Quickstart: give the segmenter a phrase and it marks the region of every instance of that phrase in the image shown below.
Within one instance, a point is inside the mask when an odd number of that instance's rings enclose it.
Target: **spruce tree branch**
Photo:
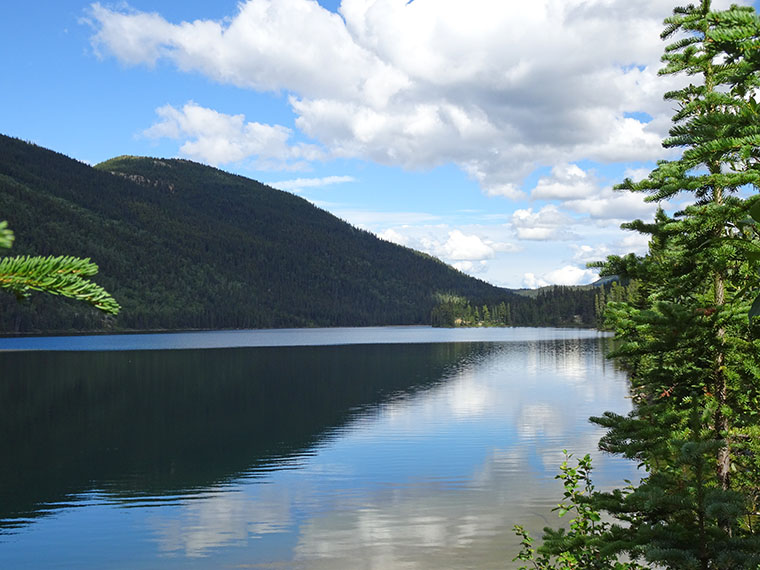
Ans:
[[[121,307],[105,289],[87,278],[97,273],[98,267],[89,260],[70,256],[45,257],[25,256],[0,258],[0,288],[5,288],[22,297],[27,296],[30,291],[37,291],[58,295],[83,301],[107,313],[116,315]]]

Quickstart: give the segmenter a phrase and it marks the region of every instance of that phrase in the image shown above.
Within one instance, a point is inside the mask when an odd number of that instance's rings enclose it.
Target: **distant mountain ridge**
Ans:
[[[429,324],[431,311],[443,296],[457,295],[477,304],[526,303],[524,298],[464,274],[430,256],[380,239],[368,232],[356,228],[299,197],[246,178],[186,160],[122,156],[91,167],[64,155],[0,134],[0,219],[6,219],[18,238],[10,254],[68,254],[92,258],[101,268],[95,279],[117,298],[124,309],[116,319],[106,321],[100,314],[74,303],[37,294],[19,306],[10,295],[0,295],[0,332],[47,331],[200,329]]]

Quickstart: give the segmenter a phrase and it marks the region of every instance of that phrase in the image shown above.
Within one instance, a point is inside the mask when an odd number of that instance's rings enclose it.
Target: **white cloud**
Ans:
[[[502,196],[514,200],[519,200],[525,197],[525,193],[512,183],[496,183],[484,187],[486,194],[490,196]],[[481,183],[485,182],[486,176],[482,173],[478,171],[477,166],[473,167],[465,165],[465,169],[475,178]]]
[[[565,207],[580,214],[586,214],[593,218],[625,220],[631,220],[638,217],[647,219],[652,217],[658,208],[657,203],[645,202],[646,195],[642,193],[634,193],[626,191],[616,191],[611,188],[605,188],[596,195],[591,197],[571,200],[564,202]],[[664,202],[659,205],[664,207],[668,204]]]
[[[568,228],[575,222],[571,217],[559,211],[558,207],[550,204],[544,207],[537,212],[533,212],[532,208],[516,210],[513,214],[511,223],[519,239],[528,240],[552,240],[567,239],[573,235]]]
[[[629,233],[619,242],[618,247],[620,254],[634,253],[638,255],[645,255],[648,251],[650,236],[636,232],[634,233]]]
[[[560,285],[579,285],[589,283],[597,279],[598,275],[596,271],[588,269],[583,269],[572,265],[568,265],[548,273],[545,277],[550,283]]]
[[[632,181],[637,182],[642,180],[646,178],[650,173],[652,169],[650,168],[627,168],[624,173],[623,178],[630,178]]]
[[[586,172],[576,165],[572,164],[560,164],[552,167],[551,176],[540,178],[531,194],[532,199],[558,199],[562,200],[584,198],[594,194],[597,190],[597,185],[594,179]]]
[[[465,230],[453,229],[446,224],[432,225],[421,225],[398,225],[378,231],[377,235],[386,240],[430,254],[466,273],[481,275],[491,269],[491,264],[497,265],[505,261],[507,255],[521,250],[513,243],[503,240],[509,233],[505,227],[481,226],[468,226]]]
[[[346,97],[357,96],[367,78],[382,74],[385,67],[378,59],[355,43],[349,34],[341,17],[322,8],[312,0],[251,0],[238,3],[238,14],[222,21],[200,20],[172,24],[159,15],[127,10],[114,10],[96,3],[91,6],[90,19],[96,31],[92,39],[96,53],[112,55],[128,65],[148,64],[152,66],[160,59],[171,61],[182,71],[199,72],[216,81],[261,91],[291,91],[316,96]],[[394,75],[391,70],[382,77],[387,80]]]
[[[580,145],[576,149],[579,155],[601,162],[651,161],[668,156],[673,156],[676,151],[667,151],[662,148],[661,142],[665,132],[661,129],[670,125],[669,119],[662,122],[662,117],[656,122],[645,123],[633,118],[626,118],[610,114],[607,121],[598,120],[588,117],[592,121],[597,123],[599,140]]]
[[[524,274],[522,286],[530,289],[548,286],[549,284],[548,282],[538,277],[532,272],[529,272]]]
[[[382,212],[366,210],[358,210],[348,209],[339,204],[331,204],[315,200],[314,204],[328,210],[344,220],[356,226],[373,232],[379,226],[398,226],[402,227],[411,225],[415,226],[423,224],[429,224],[438,221],[438,216],[423,212],[413,212],[391,211]]]
[[[356,178],[349,176],[330,176],[319,178],[301,178],[267,183],[273,187],[281,190],[292,191],[297,191],[308,188],[322,187],[345,183],[356,182]]]
[[[377,234],[380,238],[393,243],[404,246],[409,246],[409,240],[406,236],[391,228],[390,228]]]
[[[488,262],[484,260],[479,261],[456,261],[451,263],[452,267],[461,271],[468,274],[473,275],[483,274],[488,268]]]
[[[269,125],[253,122],[246,122],[243,115],[227,115],[199,105],[191,101],[184,105],[182,109],[178,109],[169,104],[155,110],[161,119],[142,133],[149,138],[168,138],[185,140],[179,151],[185,156],[214,165],[234,163],[254,157],[259,158],[259,167],[266,165],[266,161],[273,161],[281,168],[296,169],[308,162],[322,157],[322,153],[316,146],[299,143],[294,145],[288,144],[293,132],[289,129],[279,125]]]
[[[429,228],[427,233],[408,240],[407,245],[428,253],[450,264],[461,271],[469,273],[482,273],[488,269],[488,261],[495,258],[497,253],[514,252],[518,248],[510,243],[497,241],[473,233],[467,234],[457,229],[452,230],[442,227],[438,228]],[[441,234],[446,231],[445,236]]]
[[[454,230],[449,233],[449,238],[442,248],[445,253],[444,257],[453,261],[478,260],[492,258],[495,252],[493,248],[484,242],[481,238],[476,235],[466,235],[459,230]]]
[[[603,260],[609,255],[613,255],[613,251],[607,245],[603,244],[595,246],[585,245],[576,245],[574,244],[570,246],[575,252],[573,258],[573,262],[585,264],[591,262]]]
[[[166,60],[183,71],[200,73],[215,81],[261,91],[287,92],[298,129],[323,144],[331,156],[353,157],[410,168],[423,168],[454,162],[477,181],[486,193],[519,200],[523,179],[539,165],[566,165],[584,159],[602,162],[645,161],[664,156],[659,140],[665,135],[672,111],[660,95],[682,80],[656,76],[663,45],[659,38],[662,19],[671,13],[672,3],[660,0],[632,6],[628,0],[539,0],[523,3],[474,0],[465,4],[455,0],[342,0],[339,16],[311,0],[246,0],[229,19],[171,23],[159,15],[92,4],[89,18],[94,30],[92,41],[98,55],[114,57],[128,65],[153,65]],[[586,188],[577,180],[563,189],[578,200]],[[564,192],[556,183],[546,183],[536,194]],[[646,113],[652,120],[636,120],[636,112]]]
[[[532,199],[560,200],[562,209],[567,210],[599,220],[629,220],[637,217],[650,218],[657,209],[658,204],[645,201],[646,194],[612,190],[612,186],[600,187],[597,179],[590,173],[573,164],[560,164],[553,167],[550,176],[540,178],[531,194]],[[624,176],[640,180],[648,174],[650,170],[646,168],[635,169],[629,168],[625,170]],[[539,236],[551,233],[545,229],[541,231],[534,229],[528,230]],[[527,236],[525,231],[522,236]]]
[[[634,253],[638,255],[643,255],[648,252],[649,236],[645,234],[641,234],[637,232],[629,232],[620,239],[609,245],[605,244],[600,244],[595,246],[587,245],[574,245],[569,246],[575,251],[573,258],[573,262],[586,264],[590,262],[604,260],[607,256],[614,255],[625,255],[630,253]]]
[[[156,13],[145,13],[129,10],[122,12],[115,12],[103,7],[98,3],[93,3],[90,8],[91,18],[84,20],[97,28],[97,32],[92,38],[92,44],[97,55],[103,57],[103,51],[109,52],[128,65],[146,64],[152,67],[165,53],[163,42],[172,26],[162,17]]]
[[[566,286],[587,284],[593,282],[599,277],[595,270],[586,269],[571,265],[567,265],[542,275],[538,276],[533,273],[525,273],[523,277],[523,286],[530,288],[542,287],[549,285],[566,285]]]
[[[338,216],[393,241],[431,253],[469,272],[484,272],[491,281],[513,285],[528,271],[536,283],[590,278],[570,271],[550,276],[552,268],[579,261],[569,246],[547,254],[538,252],[538,241],[558,241],[597,248],[603,239],[613,253],[623,246],[617,225],[634,217],[650,218],[656,207],[635,194],[614,192],[583,165],[593,163],[598,173],[613,164],[635,178],[645,175],[639,166],[669,155],[659,143],[667,133],[673,111],[661,94],[689,81],[687,77],[659,77],[662,20],[673,12],[670,0],[637,3],[626,0],[537,0],[530,2],[496,2],[489,0],[342,0],[337,15],[312,0],[243,0],[229,17],[221,20],[168,21],[163,15],[92,4],[89,15],[94,49],[100,57],[111,57],[126,65],[168,66],[221,83],[278,95],[293,111],[294,130],[190,104],[183,108],[161,107],[159,120],[147,133],[177,139],[182,154],[213,164],[249,160],[258,168],[300,169],[319,159],[353,158],[415,170],[453,163],[478,183],[484,194],[514,200],[552,200],[554,205],[531,208],[521,202],[505,224],[486,229],[458,226],[441,214],[389,211],[374,214],[346,204],[321,204]],[[499,255],[520,247],[537,253],[529,259]],[[531,188],[526,182],[538,168],[552,169]],[[732,0],[714,0],[715,8],[727,7]],[[304,135],[313,145],[295,143]],[[550,264],[541,257],[561,255]]]

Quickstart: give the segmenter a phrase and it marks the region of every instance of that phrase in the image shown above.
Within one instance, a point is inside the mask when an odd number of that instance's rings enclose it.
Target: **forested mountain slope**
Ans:
[[[0,295],[0,332],[93,330],[226,328],[406,324],[428,324],[440,294],[462,296],[476,305],[526,301],[512,293],[468,276],[427,255],[382,240],[352,226],[296,196],[220,170],[185,160],[119,157],[93,167],[23,141],[0,135],[0,219],[7,219],[17,238],[10,254],[68,254],[92,258],[101,268],[96,278],[124,307],[117,318],[109,320],[82,305],[39,294],[19,305],[10,295]]]

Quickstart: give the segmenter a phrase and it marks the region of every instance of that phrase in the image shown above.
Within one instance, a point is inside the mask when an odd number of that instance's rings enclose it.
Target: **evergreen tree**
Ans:
[[[624,554],[670,569],[756,569],[760,563],[760,527],[757,508],[760,485],[760,326],[748,318],[751,300],[745,284],[756,284],[752,264],[757,241],[748,227],[758,198],[739,199],[737,191],[760,186],[760,124],[756,94],[760,80],[760,20],[752,8],[734,6],[724,11],[712,11],[710,0],[702,0],[698,4],[675,8],[661,37],[672,42],[665,48],[663,75],[684,74],[695,82],[664,96],[678,107],[665,147],[683,149],[680,159],[660,162],[647,179],[637,183],[627,180],[618,188],[648,194],[648,200],[663,201],[685,193],[692,203],[672,217],[660,210],[651,225],[638,220],[624,226],[651,236],[649,253],[644,257],[609,258],[602,266],[602,275],[618,275],[636,284],[632,295],[610,290],[605,317],[621,342],[615,353],[629,368],[634,409],[627,417],[609,413],[591,420],[609,430],[600,443],[601,449],[637,460],[649,474],[636,486],[595,495],[594,506],[620,520],[603,531],[601,553]],[[562,554],[564,545],[549,541],[544,547],[553,554]]]
[[[650,253],[634,270],[644,277],[646,297],[639,303],[610,303],[610,318],[619,339],[625,341],[617,352],[635,366],[631,372],[636,408],[628,418],[608,413],[594,421],[610,429],[600,447],[636,459],[647,467],[651,473],[634,491],[606,494],[602,504],[628,524],[616,528],[629,551],[668,568],[752,568],[760,562],[760,541],[753,521],[752,498],[746,491],[760,486],[756,452],[746,445],[757,428],[760,399],[760,361],[753,328],[747,320],[748,300],[741,290],[749,270],[740,244],[741,224],[755,199],[740,200],[735,192],[748,185],[757,187],[760,175],[756,167],[760,137],[755,93],[759,83],[756,51],[760,43],[760,21],[752,8],[733,6],[727,11],[713,11],[709,0],[674,10],[661,37],[676,40],[665,49],[663,74],[684,74],[701,80],[664,96],[678,105],[670,133],[663,146],[683,148],[680,159],[660,162],[647,179],[637,183],[627,180],[619,188],[649,194],[648,200],[661,201],[685,192],[692,195],[692,204],[671,218],[660,211],[654,225],[636,221],[626,226],[652,235]]]

